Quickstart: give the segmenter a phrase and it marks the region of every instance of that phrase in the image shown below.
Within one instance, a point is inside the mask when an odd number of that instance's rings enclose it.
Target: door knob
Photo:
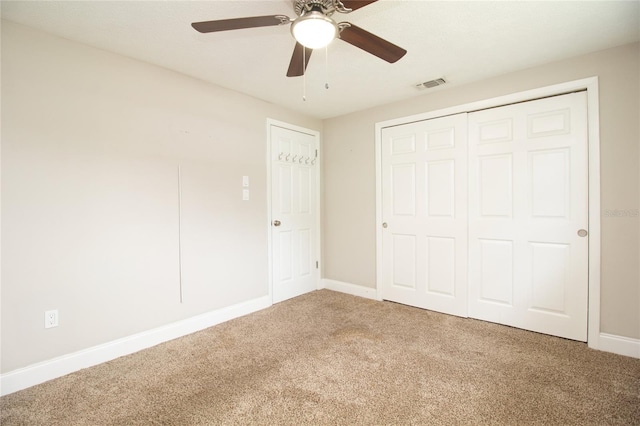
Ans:
[[[578,235],[578,236],[582,237],[586,237],[588,235],[588,231],[584,229],[580,229],[580,231],[579,229],[577,233]]]
[[[278,220],[274,220],[273,222],[273,226],[277,227],[281,225],[281,222]]]
[[[383,222],[382,225],[383,228],[387,228],[388,226],[389,225],[385,222]]]

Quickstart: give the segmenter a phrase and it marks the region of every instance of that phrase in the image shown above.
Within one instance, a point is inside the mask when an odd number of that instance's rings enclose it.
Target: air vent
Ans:
[[[428,88],[432,88],[446,83],[446,80],[443,78],[439,78],[437,79],[436,79],[417,84],[416,85],[417,88],[421,89]]]

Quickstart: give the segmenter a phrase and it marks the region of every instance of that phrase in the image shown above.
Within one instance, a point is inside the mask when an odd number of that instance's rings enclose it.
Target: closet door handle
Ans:
[[[273,226],[278,227],[282,224],[281,223],[279,220],[274,220],[273,222]]]

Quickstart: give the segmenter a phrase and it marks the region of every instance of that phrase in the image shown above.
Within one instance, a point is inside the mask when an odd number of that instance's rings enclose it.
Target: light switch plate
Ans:
[[[243,188],[244,187],[249,187],[249,176],[243,176],[242,181]]]
[[[248,201],[249,199],[249,191],[248,189],[244,189],[242,195],[244,201]]]

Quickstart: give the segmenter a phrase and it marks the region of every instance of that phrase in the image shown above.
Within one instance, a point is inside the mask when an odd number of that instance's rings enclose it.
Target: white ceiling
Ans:
[[[557,60],[629,43],[640,39],[640,1],[419,1],[382,0],[346,15],[334,14],[336,22],[348,21],[406,49],[408,54],[395,64],[389,64],[338,39],[329,46],[327,59],[324,50],[315,51],[310,61],[306,77],[289,78],[285,76],[294,45],[288,26],[257,28],[206,34],[200,34],[190,27],[191,22],[263,15],[284,14],[295,18],[291,0],[225,1],[1,1],[2,18],[16,22],[73,40],[171,69],[188,75],[320,118],[328,118],[424,94],[415,84],[443,76],[449,83],[433,90],[467,83]],[[301,100],[306,86],[306,101]]]

